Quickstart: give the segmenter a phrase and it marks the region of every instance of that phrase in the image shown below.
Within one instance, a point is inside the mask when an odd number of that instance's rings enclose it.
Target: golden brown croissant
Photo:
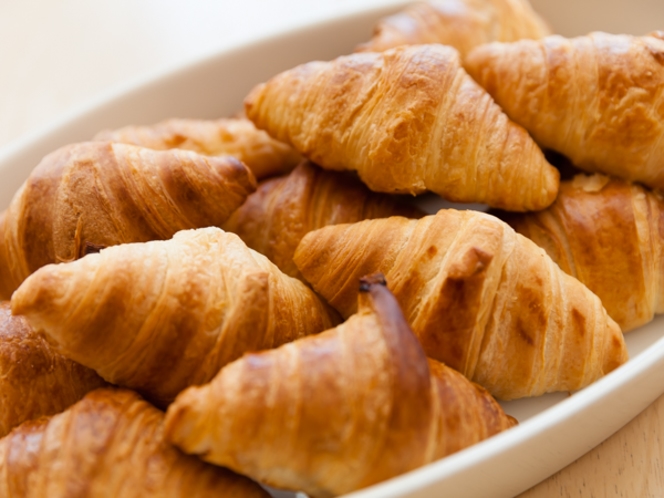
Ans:
[[[87,498],[178,497],[185,498],[217,496],[243,498],[269,498],[268,494],[257,484],[228,470],[206,464],[198,459],[182,454],[163,439],[163,414],[129,390],[109,389],[98,389],[63,413],[23,424],[0,441],[0,494],[6,498]]]
[[[61,412],[79,400],[88,392],[106,384],[95,372],[72,361],[55,352],[43,337],[31,328],[24,317],[12,316],[8,301],[0,305],[0,437],[4,436],[14,427],[28,420],[32,420],[44,415],[51,415]]]
[[[133,144],[159,150],[175,148],[185,149],[209,156],[230,155],[236,157],[250,168],[257,179],[288,172],[302,159],[300,155],[290,147],[273,139],[264,131],[256,129],[252,122],[244,118],[212,120],[180,119],[169,119],[150,126],[129,126],[115,130],[105,130],[95,135],[94,140],[100,140]]]
[[[398,215],[416,218],[425,214],[414,206],[398,201],[392,196],[373,193],[353,177],[342,173],[325,171],[308,162],[303,162],[288,176],[275,178],[262,183],[256,192],[250,195],[247,200],[221,227],[225,230],[238,234],[249,247],[265,255],[285,273],[293,277],[302,278],[292,258],[302,237],[309,231],[329,225]]]
[[[184,391],[168,409],[165,425],[166,438],[187,452],[200,455],[204,460],[228,467],[275,487],[303,491],[315,497],[335,496],[376,483],[425,464],[471,445],[514,425],[515,420],[504,413],[496,401],[484,390],[448,367],[427,358],[405,320],[394,298],[384,286],[371,279],[363,279],[358,312],[342,325],[316,336],[302,339],[271,351],[247,355],[224,368],[210,384]]]
[[[253,175],[242,163],[231,157],[207,157],[183,150],[157,151],[130,145],[101,142],[87,142],[63,147],[44,158],[13,198],[10,206],[0,217],[0,298],[8,299],[12,293],[28,275],[46,264],[73,260],[103,247],[124,243],[170,238],[176,232],[183,229],[221,225],[257,186]]]
[[[65,355],[93,369],[111,383],[136,389],[158,405],[167,405],[184,387],[209,381],[223,365],[249,351],[271,348],[304,336],[322,331],[338,323],[337,314],[328,307],[302,282],[284,275],[265,257],[251,250],[235,235],[215,228],[179,232],[171,240],[115,246],[70,263],[43,267],[26,279],[12,297],[12,312],[24,315],[34,328],[45,331]]]
[[[428,355],[456,369],[500,398],[509,399],[582,388],[627,361],[627,352],[620,328],[607,314],[597,297],[577,280],[566,274],[536,245],[493,216],[474,211],[441,210],[436,215],[414,220],[396,217],[322,228],[306,235],[298,247],[294,260],[306,280],[346,317],[354,313],[353,283],[362,275],[378,271],[383,272],[407,319]]]
[[[474,78],[489,92],[512,119],[525,127],[539,144],[568,156],[576,166],[586,171],[606,173],[632,181],[637,181],[654,188],[664,189],[664,41],[651,36],[635,37],[602,33],[593,33],[587,36],[569,39],[554,35],[539,41],[524,40],[508,44],[495,43],[476,48],[466,59],[466,67]]]
[[[664,31],[660,30],[656,30],[647,34],[646,36],[648,36],[664,40]]]
[[[552,203],[558,190],[558,171],[545,161],[541,151],[523,128],[511,122],[489,96],[461,68],[457,51],[441,45],[421,45],[393,49],[380,53],[358,53],[328,62],[311,62],[287,71],[256,87],[244,102],[247,115],[258,126],[280,140],[291,144],[305,156],[326,169],[355,170],[370,189],[381,192],[418,194],[430,190],[451,201],[478,202],[515,211],[542,209]]]
[[[500,215],[517,231],[541,246],[564,271],[577,278],[599,296],[609,315],[627,332],[652,320],[654,314],[664,312],[664,283],[661,278],[664,273],[664,242],[660,226],[664,216],[664,199],[638,185],[596,174],[592,176],[578,175],[573,180],[561,183],[560,193],[555,203],[546,210],[537,213]]]
[[[458,50],[463,57],[476,46],[495,41],[507,42],[527,38],[538,39],[551,34],[550,28],[534,11],[527,0],[430,0],[409,5],[399,13],[380,20],[374,28],[374,35],[370,41],[359,46],[357,50],[378,52],[402,45],[439,43],[452,46]]]

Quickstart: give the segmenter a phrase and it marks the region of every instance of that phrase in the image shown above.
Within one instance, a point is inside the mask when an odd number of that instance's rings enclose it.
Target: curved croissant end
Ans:
[[[357,51],[377,52],[404,45],[439,43],[457,48],[463,58],[476,46],[496,41],[507,42],[525,38],[539,39],[551,34],[550,28],[532,8],[527,0],[432,0],[409,5],[400,12],[379,21],[374,29],[374,35],[370,41],[357,47]]]
[[[31,328],[24,317],[12,316],[8,301],[0,304],[0,437],[4,437],[13,428],[26,421],[61,412],[82,398],[87,392],[105,385],[104,381],[91,370],[68,359],[56,352],[43,336]]]
[[[653,36],[636,37],[596,32],[586,36],[569,39],[553,35],[538,41],[525,40],[507,44],[493,43],[475,49],[466,59],[466,66],[471,75],[486,89],[513,120],[526,128],[541,146],[555,150],[570,158],[573,164],[586,171],[599,172],[642,183],[653,188],[664,189],[664,41]]]
[[[137,145],[157,150],[163,150],[175,148],[184,149],[210,156],[230,155],[235,157],[247,165],[257,179],[289,172],[302,160],[301,156],[289,146],[273,139],[264,131],[256,129],[252,122],[245,118],[211,120],[183,119],[169,119],[150,126],[129,126],[115,130],[105,130],[95,135],[94,140],[117,142]]]
[[[515,420],[506,415],[488,393],[445,366],[427,358],[403,317],[394,298],[378,277],[362,281],[358,313],[336,328],[315,336],[298,340],[274,350],[245,356],[223,368],[210,384],[184,391],[168,409],[166,420],[166,437],[186,452],[200,455],[203,459],[244,473],[269,485],[286,489],[301,490],[313,496],[335,496],[376,483],[420,466],[477,442],[514,425]]]
[[[74,260],[104,247],[125,243],[171,238],[178,230],[221,225],[257,186],[253,175],[243,164],[231,157],[207,157],[183,150],[157,151],[130,145],[101,142],[86,142],[63,147],[45,157],[17,193],[0,221],[0,297],[7,299],[26,277],[44,265]]]
[[[537,213],[501,215],[515,230],[545,249],[547,253],[563,270],[581,281],[600,298],[609,315],[618,323],[625,333],[651,321],[656,313],[664,313],[664,282],[661,277],[664,273],[664,243],[659,225],[664,217],[664,200],[658,195],[636,184],[596,174],[591,176],[579,175],[572,180],[561,183],[560,193],[555,203],[546,210]]]
[[[119,245],[70,263],[43,267],[26,279],[12,297],[12,312],[25,316],[33,327],[46,333],[67,356],[93,369],[111,383],[136,389],[158,405],[165,406],[183,389],[190,385],[209,382],[223,365],[249,351],[271,348],[300,337],[322,331],[338,323],[337,314],[330,309],[303,283],[284,275],[263,256],[249,249],[237,236],[214,228],[178,232],[171,240]]]
[[[25,423],[0,440],[0,487],[5,498],[25,498],[114,497],[133,498],[154,497],[165,498],[222,496],[232,498],[269,498],[268,494],[257,484],[228,470],[208,465],[197,459],[183,454],[164,441],[163,434],[163,413],[150,405],[133,392],[109,388],[95,390],[62,414]]]
[[[421,217],[424,213],[414,206],[399,201],[392,196],[372,192],[350,175],[323,170],[308,162],[302,162],[288,176],[276,178],[261,183],[257,191],[249,196],[244,204],[234,212],[222,226],[224,230],[238,234],[249,247],[265,255],[289,276],[302,279],[292,258],[301,239],[308,232],[324,226],[399,215],[414,218]]]
[[[473,211],[440,210],[436,215],[416,220],[394,218],[327,227],[308,233],[298,247],[294,259],[306,280],[345,317],[355,312],[353,284],[361,275],[379,271],[384,273],[407,319],[428,355],[456,369],[500,398],[510,399],[561,390],[575,390],[587,385],[626,361],[627,353],[622,333],[616,323],[607,315],[598,298],[577,280],[566,274],[536,245],[493,216]]]
[[[282,73],[255,88],[245,100],[246,115],[259,127],[278,139],[291,144],[304,155],[325,169],[340,170],[355,170],[369,188],[378,192],[418,194],[430,190],[451,201],[464,202],[480,202],[505,209],[518,211],[542,209],[552,203],[557,193],[559,177],[557,170],[547,163],[542,152],[524,129],[509,120],[491,98],[461,67],[458,53],[453,48],[440,45],[420,45],[393,49],[380,53],[358,53],[328,62],[311,62]]]

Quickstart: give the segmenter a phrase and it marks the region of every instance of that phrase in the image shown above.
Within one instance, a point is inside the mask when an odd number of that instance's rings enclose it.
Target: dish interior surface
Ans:
[[[664,317],[658,317],[648,325],[626,335],[630,362],[577,394],[561,393],[503,403],[505,410],[519,420],[519,426],[475,446],[403,476],[349,495],[357,498],[410,496],[414,497],[435,496],[513,496],[529,488],[582,455],[608,437],[640,412],[664,391]],[[340,13],[337,18],[309,26],[300,26],[281,35],[213,55],[173,71],[119,88],[49,127],[0,151],[0,198],[3,209],[29,173],[44,155],[65,144],[90,139],[98,130],[133,124],[148,124],[171,117],[213,118],[231,115],[241,109],[243,98],[255,84],[295,65],[317,59],[326,60],[351,52],[358,43],[366,41],[376,20],[399,9],[401,2],[391,1],[387,6],[362,12]],[[599,0],[572,1],[532,0],[533,6],[549,20],[556,31],[566,35],[576,35],[599,29],[641,34],[654,30],[653,20],[664,19],[664,4],[647,0],[611,2],[611,8]],[[444,205],[428,196],[421,203],[431,213]],[[296,496],[279,492],[275,496]]]

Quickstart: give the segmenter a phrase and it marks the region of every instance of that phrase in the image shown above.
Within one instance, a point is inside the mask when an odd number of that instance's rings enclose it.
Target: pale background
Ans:
[[[325,17],[339,9],[350,11],[368,6],[396,3],[390,0],[242,0],[199,0],[186,2],[171,0],[28,0],[20,1],[0,0],[0,153],[9,142],[34,134],[103,95],[191,60],[263,35]],[[660,398],[647,410],[610,439],[578,461],[522,496],[527,498],[555,496],[623,496],[627,497],[664,496],[664,483],[661,466],[664,457],[660,436],[663,432],[664,399]],[[572,0],[547,1],[533,0],[533,4],[556,26],[560,13],[579,3]],[[597,13],[597,25],[591,29],[618,29],[617,25],[602,19],[613,3],[625,0],[587,0],[584,8]],[[648,18],[647,9],[634,13],[634,28],[664,29],[664,19]],[[583,27],[572,24],[570,34],[578,34]],[[660,4],[663,0],[643,0],[642,4]],[[615,21],[624,28],[625,21]]]

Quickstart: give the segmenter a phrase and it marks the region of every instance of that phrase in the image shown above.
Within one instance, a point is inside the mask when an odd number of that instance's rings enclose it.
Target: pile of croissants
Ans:
[[[0,217],[0,371],[0,497],[269,496],[261,485],[327,498],[370,486],[466,448],[517,424],[496,401],[581,389],[628,361],[623,334],[646,323],[664,309],[664,158],[664,33],[636,36],[595,33],[572,39],[555,36],[525,0],[440,0],[414,4],[377,24],[373,38],[353,53],[328,62],[310,62],[277,75],[252,89],[239,116],[216,120],[172,119],[153,125],[91,132],[91,141],[67,145],[49,154],[33,171]],[[489,211],[445,209],[428,216],[410,199],[428,191],[454,202],[487,204]]]

